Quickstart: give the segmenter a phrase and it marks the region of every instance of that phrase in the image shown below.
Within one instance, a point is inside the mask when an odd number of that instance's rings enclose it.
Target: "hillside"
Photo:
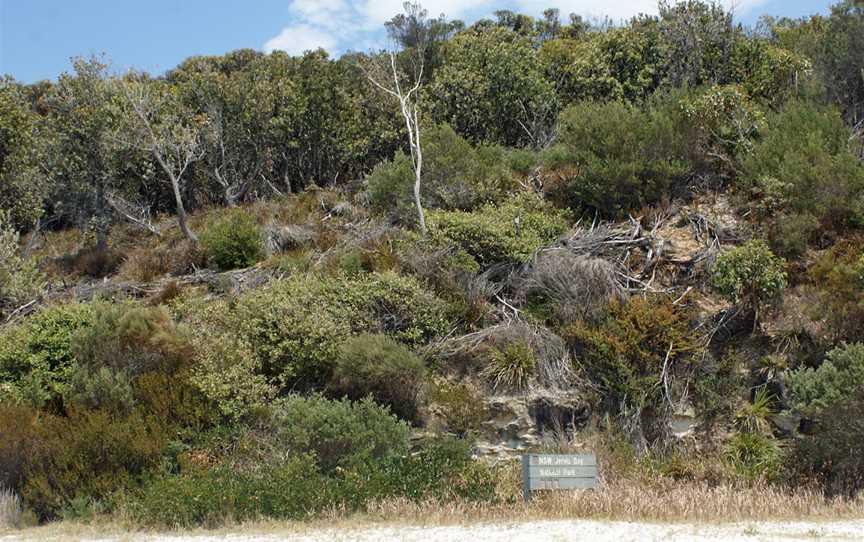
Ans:
[[[765,21],[759,29],[741,28],[721,6],[695,1],[661,5],[660,16],[596,27],[574,16],[565,24],[554,9],[539,20],[505,11],[471,25],[428,16],[415,4],[386,25],[399,50],[329,58],[322,50],[299,56],[243,50],[216,57],[192,57],[165,74],[112,74],[104,58],[79,59],[56,81],[25,85],[6,78],[0,87],[0,528],[60,520],[115,522],[130,528],[207,527],[261,520],[308,520],[362,513],[393,520],[410,510],[470,517],[522,511],[517,456],[527,451],[593,451],[599,456],[602,490],[547,500],[562,516],[646,520],[709,520],[860,517],[864,482],[864,61],[864,3],[845,0],[823,18]]]

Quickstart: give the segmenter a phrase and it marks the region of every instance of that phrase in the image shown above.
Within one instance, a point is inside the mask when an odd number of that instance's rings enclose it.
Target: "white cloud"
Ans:
[[[333,51],[337,45],[337,40],[332,34],[313,27],[306,24],[299,24],[283,28],[279,34],[266,42],[263,47],[264,51],[268,53],[274,50],[281,50],[293,55],[299,55],[308,50],[314,50],[320,47],[328,51]]]

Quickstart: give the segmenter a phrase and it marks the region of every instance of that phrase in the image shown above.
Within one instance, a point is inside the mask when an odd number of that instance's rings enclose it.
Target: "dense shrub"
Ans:
[[[382,333],[408,345],[420,345],[449,330],[447,306],[414,279],[390,273],[351,276],[323,277],[309,275],[295,276],[253,291],[239,299],[229,319],[228,332],[235,331],[252,347],[262,363],[262,372],[280,387],[321,385],[327,382],[340,345],[351,335],[362,333]]]
[[[829,406],[849,398],[864,386],[864,344],[857,343],[836,348],[828,353],[824,362],[816,369],[805,367],[789,372],[787,386],[793,405],[804,412],[811,414],[817,413]]]
[[[299,455],[310,454],[323,473],[331,473],[338,469],[348,469],[370,464],[388,456],[404,454],[407,450],[409,427],[391,414],[387,408],[378,405],[369,398],[356,402],[345,399],[331,400],[315,395],[309,397],[292,396],[278,401],[270,410],[270,418],[263,422],[264,439],[260,446],[267,451],[271,460],[279,461],[287,453]]]
[[[385,335],[372,335],[364,334],[349,339],[340,347],[335,360],[332,378],[328,388],[337,395],[343,395],[353,400],[358,400],[368,396],[372,396],[377,403],[388,406],[393,413],[406,420],[415,420],[417,416],[417,405],[418,395],[424,382],[425,368],[423,361],[408,348]]]
[[[787,280],[783,260],[775,256],[762,240],[751,240],[741,246],[724,251],[718,256],[713,268],[713,278],[715,287],[734,303],[739,303],[754,311],[754,328],[758,321],[759,311],[780,291],[785,288]]]
[[[824,408],[819,416],[814,431],[796,442],[787,465],[793,481],[797,483],[803,483],[815,481],[821,485],[829,496],[839,496],[854,497],[864,488],[864,391],[859,387],[857,391],[843,399]]]
[[[837,229],[859,224],[864,220],[860,203],[864,190],[864,167],[850,152],[850,133],[837,110],[825,110],[809,104],[796,102],[769,118],[764,135],[755,145],[752,152],[743,161],[741,180],[748,189],[757,189],[764,178],[773,178],[782,182],[783,210],[790,214],[810,213],[824,225]]]
[[[251,266],[263,257],[264,251],[263,236],[261,230],[253,217],[243,210],[235,210],[219,217],[210,223],[201,237],[201,244],[211,262],[216,265],[219,269],[226,270]]]
[[[506,163],[504,149],[497,147],[482,145],[476,147],[461,137],[448,125],[443,124],[425,131],[423,135],[423,169],[421,185],[421,197],[424,207],[429,209],[470,210],[484,203],[499,201],[512,189],[514,182]],[[381,213],[387,213],[411,224],[416,218],[413,196],[414,175],[410,160],[404,153],[398,152],[393,160],[380,163],[366,179],[372,206]]]
[[[486,205],[473,212],[451,211],[437,211],[428,213],[431,238],[441,244],[455,246],[464,250],[484,266],[500,262],[527,262],[537,250],[554,242],[567,228],[570,217],[568,213],[554,209],[537,195],[529,193],[519,193],[499,205]]]
[[[447,122],[460,134],[475,142],[495,143],[510,146],[542,145],[556,114],[557,106],[554,88],[543,72],[543,67],[529,38],[505,28],[493,26],[486,27],[476,26],[458,34],[444,44],[443,51],[445,62],[437,71],[431,85],[427,86],[429,111],[435,122]]]
[[[67,417],[48,416],[41,418],[37,426],[34,446],[30,450],[26,465],[26,480],[23,485],[22,496],[27,504],[43,519],[53,517],[76,500],[108,500],[116,490],[133,487],[160,461],[166,444],[171,435],[164,423],[154,417],[136,413],[129,417],[118,418],[106,411],[74,411]]]
[[[279,465],[252,472],[242,472],[226,467],[177,476],[163,477],[152,482],[126,502],[124,511],[141,525],[167,527],[214,527],[234,521],[249,521],[263,518],[299,520],[335,504],[335,483],[321,476],[309,458],[293,457]]]
[[[584,102],[570,107],[560,114],[557,146],[549,152],[546,161],[549,167],[559,170],[567,181],[557,189],[560,193],[552,193],[554,198],[576,209],[592,209],[608,216],[620,216],[647,205],[656,204],[671,197],[671,190],[686,178],[691,168],[686,144],[675,109],[670,107],[646,109],[619,102],[600,103]]]
[[[566,105],[583,100],[625,100],[633,102],[646,98],[659,86],[662,74],[660,67],[662,61],[657,32],[647,27],[643,28],[637,26],[628,28],[613,28],[603,32],[592,32],[579,39],[558,39],[545,41],[538,55],[557,84],[558,95]]]
[[[0,393],[37,405],[57,399],[63,394],[74,367],[75,354],[73,347],[73,337],[79,329],[85,328],[91,324],[93,315],[92,307],[87,304],[70,303],[44,308],[21,323],[0,332]]]
[[[255,520],[263,518],[300,520],[319,515],[334,509],[351,511],[362,510],[372,501],[396,497],[419,501],[434,499],[443,502],[492,502],[495,498],[496,479],[494,470],[471,459],[469,448],[463,442],[444,440],[425,445],[417,454],[393,456],[337,473],[326,474],[319,471],[313,458],[306,456],[293,456],[278,463],[247,471],[223,467],[155,480],[125,503],[125,512],[141,525],[171,527],[218,526],[226,523]]]

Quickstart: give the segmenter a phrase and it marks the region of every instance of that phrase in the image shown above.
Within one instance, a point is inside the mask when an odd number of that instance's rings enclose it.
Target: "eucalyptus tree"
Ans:
[[[97,251],[107,249],[107,234],[110,226],[112,213],[108,200],[109,191],[116,182],[116,149],[113,139],[117,118],[112,105],[117,99],[116,88],[108,74],[108,62],[94,56],[88,59],[79,57],[73,59],[74,73],[65,73],[60,76],[57,84],[46,98],[49,124],[56,134],[56,145],[52,154],[52,170],[57,189],[53,203],[55,213],[68,218],[89,218],[95,231]]]
[[[196,114],[183,106],[173,89],[162,81],[151,81],[137,74],[130,74],[117,82],[125,100],[121,109],[126,113],[124,126],[115,135],[116,140],[122,145],[146,151],[152,155],[170,184],[172,190],[179,227],[186,238],[194,244],[199,240],[189,226],[183,196],[186,174],[192,164],[201,159],[204,153],[203,136],[209,122],[205,115]]]

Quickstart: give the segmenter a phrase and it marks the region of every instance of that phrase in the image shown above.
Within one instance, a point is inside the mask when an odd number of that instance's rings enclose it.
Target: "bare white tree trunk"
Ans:
[[[406,126],[413,169],[415,175],[413,193],[418,216],[418,222],[421,232],[426,236],[427,228],[421,198],[421,193],[423,158],[419,109],[420,95],[425,62],[426,36],[424,33],[413,50],[414,74],[401,73],[397,64],[397,56],[393,50],[388,53],[389,65],[386,69],[379,63],[372,61],[367,66],[361,66],[372,84],[397,100]],[[422,25],[425,20],[425,13],[418,4],[414,5],[406,3],[406,10],[413,10],[413,16],[419,18]],[[402,80],[409,82],[406,86],[402,84]]]

